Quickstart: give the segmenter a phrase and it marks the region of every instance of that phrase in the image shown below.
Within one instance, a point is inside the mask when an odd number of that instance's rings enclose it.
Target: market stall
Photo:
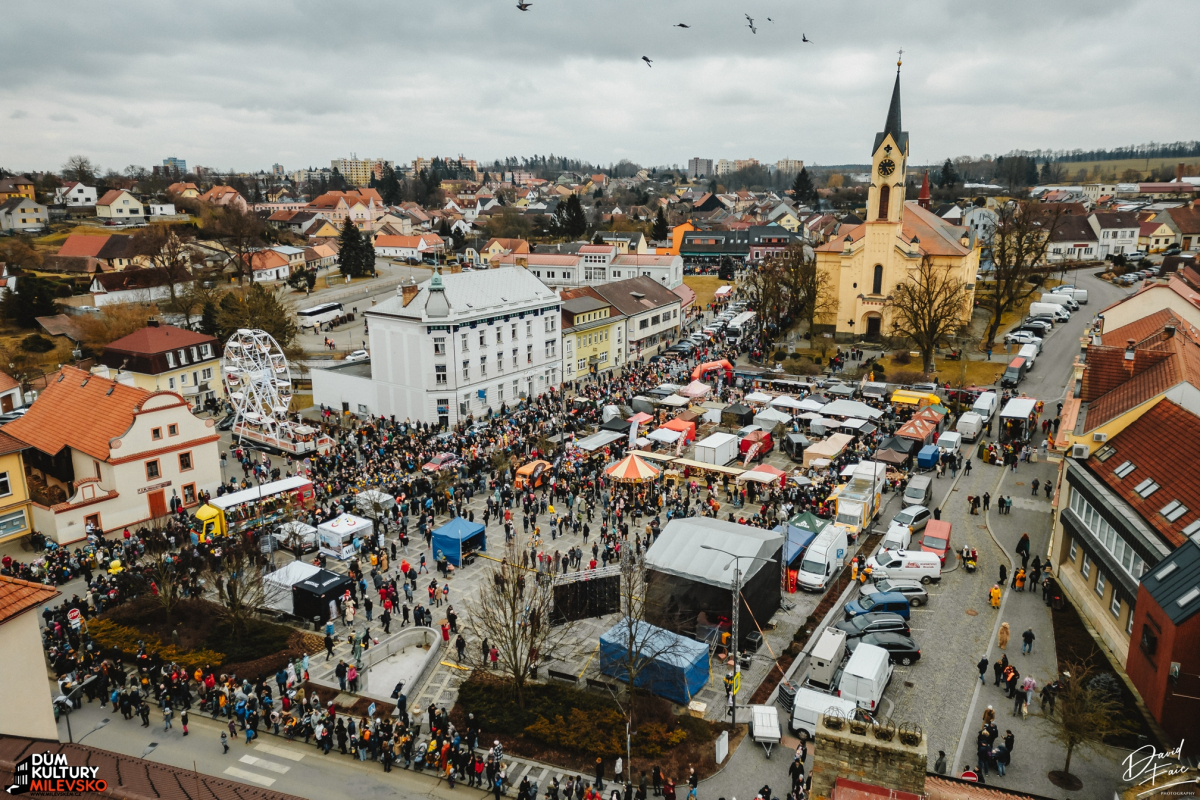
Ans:
[[[358,541],[370,534],[373,528],[371,521],[344,512],[334,519],[320,524],[317,529],[318,533],[319,552],[343,561],[352,558],[358,551]]]
[[[883,412],[865,403],[846,399],[838,399],[826,405],[820,409],[823,416],[838,417],[854,417],[869,420],[877,419],[883,416]]]
[[[678,432],[684,436],[688,442],[694,441],[696,434],[696,423],[693,421],[685,421],[681,417],[677,417],[663,424],[660,429],[665,429]]]
[[[659,476],[661,470],[649,464],[637,455],[632,453],[604,470],[606,475],[611,480],[624,483],[638,483],[653,480]]]
[[[514,483],[514,489],[537,488],[543,484],[543,480],[547,478],[546,472],[551,466],[550,462],[544,460],[536,459],[523,465],[517,469],[516,477]]]
[[[1010,400],[1004,407],[1000,414],[999,433],[999,443],[1018,442],[1027,442],[1031,437],[1032,431],[1036,429],[1037,405],[1037,399],[1025,397],[1017,397]]]
[[[701,381],[693,381],[680,390],[678,394],[697,400],[706,397],[712,390],[711,386]]]
[[[601,635],[599,642],[599,667],[601,672],[620,681],[628,681],[630,668],[630,652],[636,652],[634,685],[681,705],[686,705],[707,685],[709,678],[709,648],[703,643],[652,625],[640,620],[624,618]]]
[[[722,412],[721,423],[723,426],[736,429],[751,424],[754,414],[754,410],[743,404],[738,403],[725,407]]]
[[[458,567],[473,560],[472,554],[479,551],[486,551],[487,547],[485,529],[482,524],[471,522],[462,517],[456,517],[432,532],[432,545],[435,561],[439,561],[444,557],[451,564]]]
[[[803,454],[803,466],[807,468],[813,465],[814,459],[824,459],[830,461],[840,455],[843,450],[854,441],[854,437],[848,434],[837,433],[808,447]]]
[[[320,567],[302,560],[295,560],[272,572],[263,575],[264,605],[289,614],[294,613],[293,596],[293,586],[321,572]]]
[[[322,623],[336,617],[340,610],[336,604],[350,588],[352,580],[348,577],[321,568],[318,572],[293,584],[292,589],[293,614],[303,619],[319,619]]]
[[[753,419],[753,424],[757,425],[768,431],[773,431],[779,425],[790,425],[792,421],[792,417],[790,413],[773,408],[767,408],[758,412]]]
[[[744,473],[738,478],[738,482],[743,483],[750,481],[766,484],[776,483],[777,482],[782,483],[787,474],[782,471],[768,464],[759,464],[759,465]]]

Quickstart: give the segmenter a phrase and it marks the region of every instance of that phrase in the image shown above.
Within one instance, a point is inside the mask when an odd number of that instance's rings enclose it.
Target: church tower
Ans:
[[[867,222],[882,222],[901,223],[903,219],[906,165],[909,152],[908,133],[901,130],[900,77],[900,61],[898,61],[896,78],[887,117],[883,131],[876,134],[872,158],[872,180],[868,198]]]

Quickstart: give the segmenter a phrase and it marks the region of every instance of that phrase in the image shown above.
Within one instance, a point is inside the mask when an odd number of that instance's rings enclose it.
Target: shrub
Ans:
[[[227,623],[218,624],[209,634],[204,643],[206,647],[224,652],[229,661],[249,661],[263,658],[286,648],[294,630],[284,626],[252,619],[248,624],[246,634],[241,640],[235,640],[231,626]]]
[[[776,362],[783,361],[787,357],[787,353],[782,349],[778,349],[772,354],[772,359]]]
[[[871,381],[876,382],[884,382],[887,380],[886,376],[881,367],[875,366],[872,370],[872,374]]]
[[[139,641],[143,642],[147,653],[166,662],[174,662],[191,669],[207,665],[217,666],[225,662],[225,654],[207,649],[194,650],[189,652],[181,651],[173,645],[164,645],[158,637],[144,634],[136,629],[103,619],[98,619],[88,622],[89,635],[104,649],[121,652],[127,662],[135,657],[139,648]]]
[[[912,358],[908,350],[901,350],[893,353],[893,360],[896,364],[903,365],[911,364]]]
[[[38,334],[30,334],[22,339],[20,345],[21,349],[27,352],[42,353],[49,352],[55,348],[54,342],[49,339]]]
[[[790,360],[783,365],[784,372],[791,375],[817,375],[822,373],[822,369],[818,365],[800,360]]]
[[[799,352],[794,352],[787,355],[788,359],[799,359],[803,358],[803,354]]]

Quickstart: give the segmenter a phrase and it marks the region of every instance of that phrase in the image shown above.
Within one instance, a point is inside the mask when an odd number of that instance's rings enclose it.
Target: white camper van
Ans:
[[[808,547],[801,562],[797,578],[798,585],[804,590],[822,591],[843,566],[847,551],[847,536],[845,528],[835,525],[828,525]]]

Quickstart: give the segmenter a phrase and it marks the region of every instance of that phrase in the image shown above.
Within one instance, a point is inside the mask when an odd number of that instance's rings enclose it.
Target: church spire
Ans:
[[[924,176],[918,199],[918,205],[923,208],[929,209],[930,205],[931,197],[929,177],[929,171],[926,169]]]
[[[898,60],[896,77],[892,95],[883,133],[884,135],[891,134],[896,141],[899,141],[901,133],[901,113],[900,90],[900,71],[901,61]]]

